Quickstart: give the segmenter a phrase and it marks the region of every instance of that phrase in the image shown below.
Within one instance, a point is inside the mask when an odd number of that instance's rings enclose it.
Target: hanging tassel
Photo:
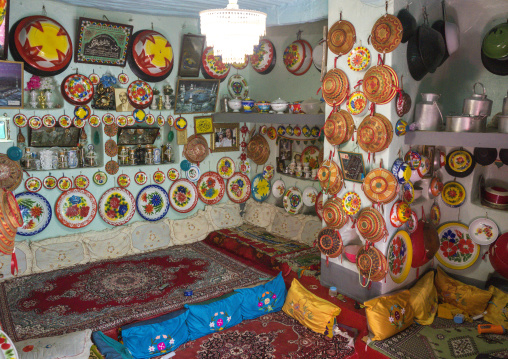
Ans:
[[[316,94],[317,96],[322,89],[322,85],[321,88],[320,86],[316,92]]]
[[[373,103],[372,102],[369,108],[370,114],[370,116],[373,116],[374,114],[375,108],[375,104]]]
[[[370,290],[372,285],[372,281],[371,281],[368,286],[368,290]]]
[[[334,68],[337,68],[337,61],[340,56],[341,55],[337,56],[336,56],[334,60]]]
[[[15,248],[12,253],[11,260],[11,273],[13,276],[18,274],[19,273],[18,264],[17,258],[15,252]]]
[[[363,84],[363,80],[359,80],[355,86],[353,88],[355,89],[361,85]]]
[[[378,66],[383,65],[384,65],[384,62],[382,57],[381,54],[378,54],[378,64],[377,64]]]

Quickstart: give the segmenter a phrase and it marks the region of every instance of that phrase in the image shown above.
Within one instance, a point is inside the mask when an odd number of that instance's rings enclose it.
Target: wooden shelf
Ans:
[[[241,123],[245,122],[250,123],[284,124],[293,124],[313,126],[318,125],[316,126],[322,127],[325,122],[325,114],[308,115],[306,114],[275,114],[269,113],[265,114],[259,113],[248,113],[220,112],[213,114],[214,122],[237,123]]]
[[[499,148],[508,147],[508,133],[489,132],[483,133],[461,132],[429,131],[414,131],[412,132],[407,132],[405,136],[404,143],[410,145],[430,145],[452,147],[462,146],[465,147],[478,147]]]

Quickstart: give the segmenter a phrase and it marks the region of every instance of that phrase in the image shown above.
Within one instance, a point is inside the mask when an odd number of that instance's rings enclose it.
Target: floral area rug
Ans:
[[[246,265],[222,253],[202,242],[198,242],[119,259],[97,262],[49,272],[30,275],[13,279],[0,283],[0,318],[4,329],[14,341],[38,337],[58,335],[76,330],[90,329],[104,331],[133,321],[163,314],[182,307],[186,303],[200,302],[219,296],[236,288],[256,284],[262,278],[266,278],[267,274]],[[186,288],[193,289],[193,297],[183,296]]]
[[[237,359],[274,359],[278,358],[289,359],[337,359],[346,358],[354,353],[354,348],[347,346],[347,339],[340,336],[334,336],[332,340],[324,335],[315,333],[281,311],[280,312],[268,314],[253,320],[246,320],[238,325],[219,333],[215,333],[187,343],[177,349],[175,357],[181,359]]]
[[[433,324],[429,326],[422,326],[415,323],[400,333],[388,339],[381,341],[372,342],[369,346],[374,349],[391,358],[398,359],[438,359],[449,358],[474,359],[480,354],[488,354],[495,358],[508,358],[508,335],[487,334],[479,335],[477,329],[478,324],[483,323],[478,321],[471,323],[456,324],[451,320],[436,318]]]

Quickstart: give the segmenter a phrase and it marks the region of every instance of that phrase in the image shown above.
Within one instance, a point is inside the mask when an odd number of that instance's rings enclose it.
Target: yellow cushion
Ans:
[[[470,285],[465,284],[448,276],[439,266],[437,272],[435,279],[435,285],[438,293],[438,297],[440,302],[452,304],[458,308],[463,310],[470,316],[475,316],[484,312],[491,297],[492,293],[489,292]]]
[[[409,290],[404,290],[394,294],[378,297],[370,300],[364,303],[366,311],[366,315],[369,327],[373,335],[372,340],[383,340],[392,336],[405,329],[413,323],[414,313],[410,303],[410,294]]]
[[[438,304],[437,292],[434,283],[434,271],[429,271],[409,290],[411,295],[410,298],[410,304],[414,312],[414,318],[417,323],[423,325],[428,325],[432,324],[436,315]]]
[[[287,294],[285,302],[282,309],[285,313],[299,321],[303,325],[318,333],[323,334],[327,326],[328,322],[333,321],[333,318],[339,315],[341,311],[339,307],[317,296],[310,292],[297,280],[293,279],[291,286]]]
[[[483,319],[493,324],[501,325],[505,328],[508,328],[508,293],[505,292],[493,286],[489,286],[489,291],[492,295],[492,298],[487,308],[487,313]]]

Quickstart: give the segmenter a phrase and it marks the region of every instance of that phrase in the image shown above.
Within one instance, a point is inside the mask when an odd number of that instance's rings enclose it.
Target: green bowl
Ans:
[[[508,56],[508,23],[503,23],[497,25],[490,30],[483,39],[482,48],[483,51],[486,56],[493,59],[501,59]]]

